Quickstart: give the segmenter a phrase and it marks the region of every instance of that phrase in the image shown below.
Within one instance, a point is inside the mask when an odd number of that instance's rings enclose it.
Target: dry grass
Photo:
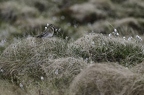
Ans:
[[[69,91],[69,86],[77,74],[78,75],[84,68],[84,74],[87,74],[86,72],[89,72],[89,69],[85,69],[88,64],[96,62],[106,62],[110,61],[115,62],[120,62],[118,63],[124,65],[122,66],[116,65],[107,64],[98,66],[91,67],[90,72],[95,68],[94,71],[101,73],[99,79],[104,77],[104,82],[107,82],[107,76],[108,80],[112,80],[105,89],[103,87],[98,89],[105,90],[100,93],[129,93],[124,91],[128,88],[122,89],[126,81],[126,84],[132,81],[128,81],[131,80],[136,84],[133,84],[131,88],[134,93],[138,93],[135,88],[139,82],[143,81],[143,77],[141,80],[134,80],[138,74],[133,74],[123,66],[128,66],[129,67],[134,65],[139,62],[143,60],[143,49],[140,45],[135,42],[125,40],[121,38],[112,37],[108,37],[103,35],[95,34],[90,34],[84,36],[73,42],[58,38],[55,37],[51,38],[43,38],[41,39],[32,37],[28,37],[22,40],[18,40],[5,49],[1,55],[0,60],[0,69],[3,70],[0,74],[1,77],[8,80],[14,84],[18,86],[21,84],[23,85],[23,89],[29,94],[40,93],[54,95],[67,95]],[[115,87],[114,91],[108,88],[110,84]],[[117,81],[122,81],[120,82],[124,84],[117,84]],[[93,85],[89,89],[96,89]],[[82,84],[87,83],[86,81],[82,81],[81,80]],[[112,92],[104,92],[108,89]],[[87,88],[82,89],[82,91],[86,91]],[[143,87],[141,84],[139,88]],[[120,89],[122,92],[116,90]],[[97,92],[94,90],[93,94]],[[128,72],[125,75],[124,72]],[[84,75],[85,78],[88,75]],[[88,76],[89,79],[92,76]],[[130,78],[134,75],[135,77]],[[89,75],[94,75],[93,73]],[[70,90],[72,89],[74,88],[70,88]],[[119,87],[116,86],[119,85]],[[114,79],[117,78],[119,79]],[[144,90],[139,90],[142,91]],[[84,93],[86,92],[81,92]]]
[[[71,82],[77,74],[79,74],[86,66],[87,65],[83,60],[74,58],[73,57],[70,57],[66,58],[62,58],[54,60],[49,61],[48,64],[44,64],[43,63],[42,68],[46,74],[46,79],[49,85],[51,85],[51,87],[49,87],[56,91],[57,93],[57,91],[61,93],[62,94],[67,93],[68,89],[69,86]]]
[[[13,84],[12,84],[8,81],[0,79],[0,85],[1,83],[0,88],[0,95],[21,95],[24,94],[22,95],[26,94],[24,91],[17,86]]]
[[[139,64],[138,64],[135,66],[130,69],[135,73],[137,73],[143,75],[144,71],[144,62],[143,62]]]
[[[66,51],[67,47],[65,41],[61,39],[55,38],[47,38],[41,39],[30,37],[29,37],[25,39],[12,44],[8,47],[4,51],[1,55],[0,69],[4,71],[0,74],[1,78],[2,77],[9,80],[19,86],[21,82],[26,90],[33,85],[39,85],[37,86],[39,87],[34,89],[41,90],[42,89],[38,86],[47,87],[53,90],[50,91],[61,91],[61,93],[66,93],[63,91],[65,91],[71,82],[74,77],[86,66],[86,63],[82,60],[71,57],[65,58],[60,58],[62,57],[66,57],[67,55]],[[44,80],[46,84],[41,83],[41,77],[44,77]],[[29,90],[26,92],[33,93],[33,90],[36,91],[32,88],[32,92]],[[47,91],[44,93],[48,93]],[[36,83],[38,82],[39,84]]]
[[[80,70],[84,70],[83,69],[87,64],[82,60],[70,57],[66,58],[62,58],[54,60],[49,61],[49,64],[44,64],[42,65],[42,69],[44,69],[45,74],[46,72],[46,76],[47,76],[49,81],[53,83],[53,85],[59,88],[59,89],[64,87],[64,88],[68,86],[69,86],[69,85],[74,77],[82,71]]]
[[[143,0],[71,0],[35,0],[1,0],[0,3],[0,85],[0,95],[70,95],[139,95],[143,95],[144,91],[144,79],[143,72],[144,50],[143,46],[144,40],[140,41],[136,36],[141,37],[143,35],[144,15],[142,12],[144,9],[144,4]],[[58,35],[58,37],[46,38],[38,39],[34,37],[43,31],[44,27],[47,23],[52,23],[61,28],[61,32],[62,36]],[[112,31],[116,28],[120,36],[113,35]],[[108,37],[110,32],[113,36]],[[93,63],[96,65],[88,66]],[[129,39],[132,35],[133,38]],[[104,64],[100,62],[105,62]],[[116,63],[109,63],[114,62]]]
[[[129,41],[122,38],[116,37],[118,38],[112,37],[108,37],[101,35],[93,34],[89,34],[91,35],[86,35],[80,38],[74,42],[69,45],[69,48],[71,52],[72,56],[79,56],[85,59],[89,59],[96,62],[102,62],[109,61],[114,62],[116,61],[125,66],[128,66],[133,65],[142,61],[143,59],[143,50],[141,46],[140,45],[136,45],[136,41],[134,40]],[[135,54],[136,56],[133,55]]]
[[[1,68],[5,71],[3,75],[8,78],[10,78],[15,79],[16,77],[16,82],[20,82],[17,80],[22,79],[23,79],[23,75],[34,77],[35,77],[36,80],[40,78],[38,77],[44,74],[40,67],[40,65],[48,62],[48,60],[58,58],[64,56],[65,52],[64,47],[65,49],[64,41],[56,38],[44,39],[37,39],[32,37],[28,37],[27,39],[20,41],[11,45],[6,49],[4,51],[1,55],[1,60],[0,65],[1,63]],[[10,77],[7,77],[8,76]]]
[[[137,82],[135,82],[137,75],[132,73],[132,72],[124,67],[121,66],[117,64],[109,63],[104,64],[100,63],[101,64],[96,64],[89,67],[79,74],[73,81],[70,87],[70,95],[142,95],[144,90],[143,89],[143,85],[141,84],[137,84],[141,81]],[[138,89],[135,87],[139,87],[140,91],[141,92],[137,91]],[[137,90],[133,90],[136,88]],[[131,93],[134,92],[136,93]]]

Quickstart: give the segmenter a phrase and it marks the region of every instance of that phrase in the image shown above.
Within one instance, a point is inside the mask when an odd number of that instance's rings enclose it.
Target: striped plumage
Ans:
[[[47,37],[51,37],[56,33],[54,32],[59,32],[60,29],[56,27],[52,24],[47,24],[47,28],[46,26],[45,29],[42,34],[38,35],[37,38]]]

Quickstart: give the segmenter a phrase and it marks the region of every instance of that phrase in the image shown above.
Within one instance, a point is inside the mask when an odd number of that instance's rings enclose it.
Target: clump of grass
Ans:
[[[51,84],[53,87],[62,91],[68,88],[69,86],[69,85],[75,76],[81,72],[81,70],[85,68],[87,64],[82,60],[81,59],[77,59],[72,57],[67,57],[69,58],[62,58],[49,61],[49,64],[44,64],[43,63],[42,68],[46,74],[47,78],[47,79]]]
[[[51,59],[59,58],[65,55],[65,44],[63,40],[56,38],[43,39],[39,39],[31,37],[29,37],[25,39],[17,42],[17,43],[12,44],[4,50],[2,54],[1,55],[0,62],[0,68],[3,69],[4,72],[3,72],[2,76],[7,79],[10,79],[15,82],[25,81],[24,78],[25,77],[29,77],[35,80],[40,80],[40,76],[45,76],[45,74],[41,67],[42,64],[49,63],[47,62]]]
[[[118,35],[108,37],[103,35],[95,34],[90,34],[84,36],[73,42],[66,40],[54,37],[50,38],[40,38],[42,39],[32,37],[28,37],[25,39],[19,40],[6,48],[2,53],[0,57],[0,77],[11,81],[15,83],[27,92],[30,93],[34,93],[35,90],[42,91],[43,93],[47,93],[46,88],[52,91],[49,93],[57,92],[51,95],[59,94],[64,95],[62,94],[67,94],[69,86],[71,83],[70,90],[70,95],[74,90],[77,93],[83,93],[81,94],[90,93],[106,93],[111,94],[124,93],[132,93],[128,91],[136,91],[133,93],[138,93],[136,89],[143,80],[143,78],[140,80],[136,80],[139,74],[134,74],[128,70],[121,66],[115,64],[114,66],[110,64],[97,64],[85,70],[81,73],[81,70],[85,69],[86,66],[91,62],[106,62],[110,61],[113,62],[117,62],[125,66],[131,66],[142,61],[144,56],[143,52],[143,48],[139,44],[132,40],[128,40],[117,37]],[[107,86],[104,86],[103,82],[108,83],[110,80],[110,84],[107,84]],[[98,84],[101,78],[103,79],[102,84]],[[31,89],[32,86],[38,86],[34,89]],[[123,89],[124,84],[129,84]],[[97,80],[96,84],[93,84],[94,80]],[[110,85],[112,83],[112,89],[111,89]],[[130,90],[126,90],[130,87],[131,86]],[[79,76],[75,78],[76,74]],[[140,89],[143,87],[141,84]],[[88,80],[92,80],[89,83]],[[140,94],[141,92],[144,90],[140,90]],[[33,91],[28,90],[29,88]],[[83,59],[86,60],[87,61],[83,61]],[[72,80],[74,82],[71,84]],[[44,92],[41,90],[44,89]],[[121,85],[119,81],[121,81]],[[85,85],[87,86],[82,86]],[[132,94],[127,94],[130,95]]]
[[[80,38],[76,41],[70,44],[69,47],[70,50],[72,55],[75,56],[81,57],[85,59],[89,59],[96,62],[105,62],[109,61],[114,62],[118,62],[123,65],[126,66],[135,65],[133,64],[140,63],[142,60],[143,62],[144,55],[142,47],[134,42],[125,40],[121,38],[109,37],[101,35],[95,34],[91,34]]]
[[[14,83],[19,86],[23,89],[28,93],[32,93],[34,92],[26,89],[30,89],[35,91],[35,89],[40,90],[45,89],[45,87],[46,87],[52,91],[59,93],[60,90],[62,94],[67,92],[65,91],[68,90],[69,85],[75,76],[80,73],[83,68],[87,65],[83,60],[74,58],[75,57],[62,58],[60,57],[64,57],[68,56],[67,53],[67,44],[64,40],[53,37],[54,38],[45,38],[41,39],[37,38],[29,37],[27,38],[19,41],[19,40],[15,43],[11,44],[10,46],[5,49],[1,55],[0,61],[0,71],[1,69],[0,76],[3,78],[13,82]],[[31,89],[32,86],[38,86],[34,89]],[[51,95],[55,95],[56,93],[55,94],[51,94]],[[47,93],[47,91],[44,92]]]
[[[122,44],[124,43],[111,42],[111,41],[107,43],[105,44],[107,45],[103,45],[89,52],[93,53],[92,54],[92,59],[95,61],[109,61],[114,62],[116,61],[125,66],[135,65],[136,63],[140,63],[143,59],[144,55],[141,48],[141,47],[133,45],[135,44],[128,43]]]
[[[68,95],[119,95],[117,94],[124,95],[137,95],[133,93],[128,94],[132,91],[134,90],[129,89],[133,84],[137,76],[138,75],[134,74],[129,70],[124,67],[121,66],[117,64],[113,63],[107,64],[109,63],[104,64],[100,63],[102,64],[96,64],[89,67],[80,73],[73,81],[70,87],[70,94]],[[136,93],[138,94],[142,94],[141,91],[140,93]],[[140,85],[142,84],[137,85],[136,83],[137,87]],[[142,87],[139,88],[142,90]]]

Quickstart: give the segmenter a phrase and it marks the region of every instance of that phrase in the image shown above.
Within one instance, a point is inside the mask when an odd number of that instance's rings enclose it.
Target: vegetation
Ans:
[[[144,1],[140,0],[81,0],[74,0],[70,1],[64,0],[24,0],[1,0],[0,3],[0,85],[0,95],[142,95],[144,92],[144,65],[143,67],[144,59],[143,34],[144,16],[142,12],[144,9]],[[51,23],[60,28],[62,34],[49,38],[46,37],[42,38],[36,38],[36,36],[42,32],[47,23]]]

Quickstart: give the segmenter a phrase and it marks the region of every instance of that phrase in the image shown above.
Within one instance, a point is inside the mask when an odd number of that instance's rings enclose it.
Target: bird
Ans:
[[[53,37],[55,33],[55,32],[59,32],[60,30],[61,29],[57,27],[52,24],[47,24],[47,27],[46,25],[45,29],[42,34],[41,34],[35,37],[39,38],[48,37]]]

